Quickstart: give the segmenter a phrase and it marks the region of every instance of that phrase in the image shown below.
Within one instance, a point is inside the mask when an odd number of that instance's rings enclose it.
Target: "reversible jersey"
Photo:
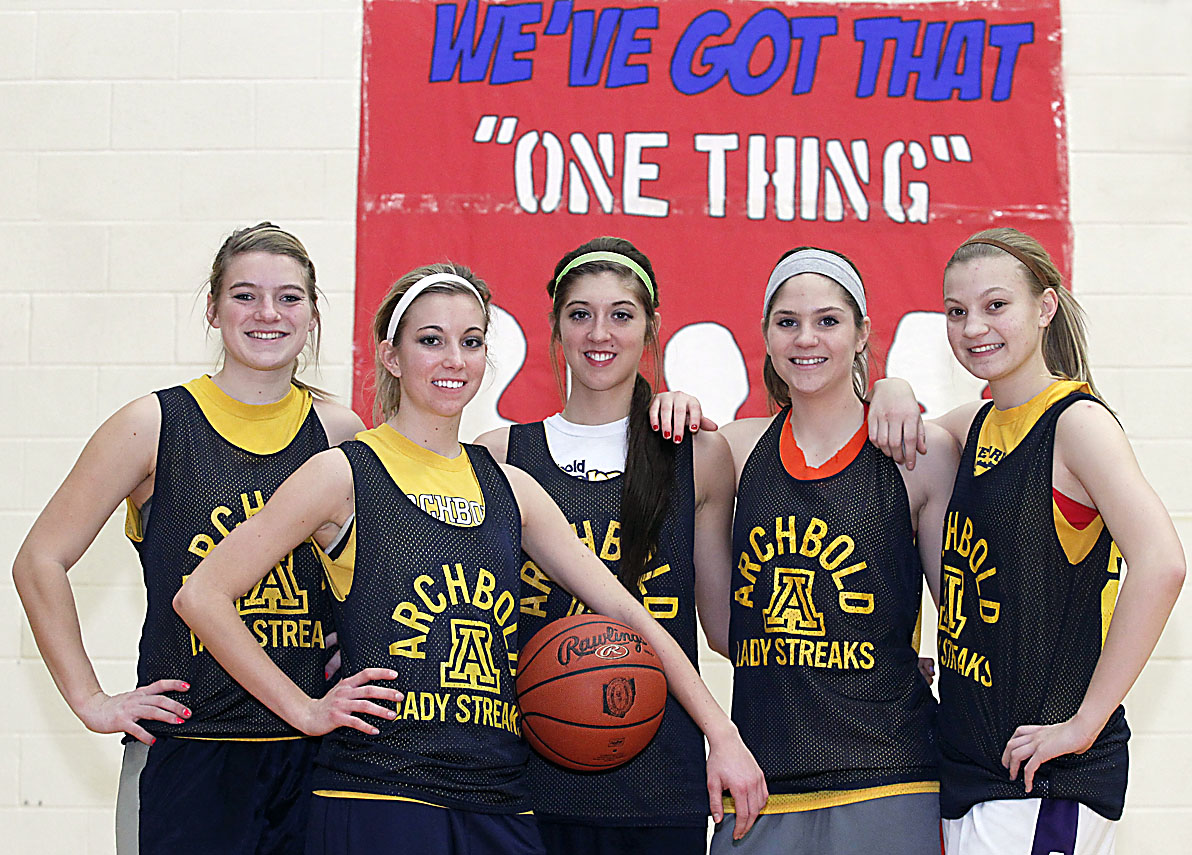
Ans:
[[[141,722],[153,735],[235,739],[289,738],[301,735],[253,697],[223,670],[174,610],[171,600],[202,559],[237,525],[260,510],[279,485],[307,459],[328,447],[327,437],[312,407],[289,444],[277,453],[257,454],[236,446],[215,429],[190,391],[180,386],[156,392],[162,413],[151,512],[135,545],[140,555],[147,595],[147,608],[139,646],[138,686],[168,677],[189,682],[189,692],[167,694],[193,711],[186,723],[175,725],[145,719]],[[237,603],[239,613],[256,640],[284,672],[309,695],[319,698],[328,688],[323,670],[327,659],[324,636],[331,631],[329,605],[320,563],[309,541],[295,548]]]
[[[1021,779],[1012,782],[1000,761],[1006,744],[1019,725],[1062,723],[1077,712],[1088,687],[1103,644],[1103,611],[1111,610],[1121,572],[1121,557],[1104,527],[1081,561],[1070,562],[1057,535],[1053,514],[1052,471],[1056,423],[1061,413],[1076,401],[1098,399],[1075,392],[1046,409],[1015,448],[982,474],[974,475],[974,460],[982,425],[991,412],[992,403],[980,410],[970,429],[945,522],[938,644],[941,704],[941,808],[944,818],[960,818],[978,801],[1040,796],[1079,801],[1111,820],[1121,816],[1126,784],[1128,728],[1120,705],[1087,753],[1057,757],[1039,767],[1029,796]]]
[[[904,483],[896,465],[867,441],[849,464],[835,474],[812,480],[795,479],[782,465],[779,448],[788,413],[785,409],[769,425],[747,460],[740,479],[734,523],[730,651],[735,666],[732,717],[765,774],[771,797],[765,812],[800,810],[894,794],[936,791],[938,784],[934,724],[935,702],[918,668],[914,641],[923,577]]]
[[[616,769],[597,773],[572,772],[531,753],[529,778],[532,804],[537,815],[549,820],[616,826],[665,825],[705,825],[708,807],[703,734],[681,705],[668,694],[662,723],[656,736],[638,756]],[[675,471],[657,548],[648,563],[648,570],[632,593],[679,644],[691,662],[698,667],[695,606],[694,527],[695,507],[692,444],[689,440],[675,450]],[[559,469],[548,448],[542,422],[509,428],[507,462],[529,473],[552,496],[580,538],[615,574],[620,554],[620,517],[623,476],[599,481],[580,480]],[[520,631],[527,640],[549,622],[588,610],[523,554]]]
[[[368,719],[381,730],[376,737],[343,727],[325,736],[314,776],[314,788],[320,795],[392,797],[490,814],[525,811],[525,768],[527,749],[522,740],[514,680],[517,650],[517,579],[521,539],[521,519],[509,483],[484,447],[464,445],[484,497],[485,517],[480,526],[462,527],[438,520],[410,501],[371,447],[356,439],[340,445],[351,467],[354,483],[356,541],[351,591],[332,599],[345,678],[371,666],[397,670],[398,680],[376,682],[405,693],[394,721]]]

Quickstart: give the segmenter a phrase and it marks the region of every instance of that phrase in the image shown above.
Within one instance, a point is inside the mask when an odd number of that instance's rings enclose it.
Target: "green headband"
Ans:
[[[556,293],[558,285],[563,278],[576,267],[590,262],[601,261],[613,262],[624,266],[631,270],[640,280],[644,285],[650,297],[652,304],[657,302],[653,285],[650,278],[642,267],[632,259],[622,254],[610,251],[594,251],[582,254],[567,264],[555,279]]]

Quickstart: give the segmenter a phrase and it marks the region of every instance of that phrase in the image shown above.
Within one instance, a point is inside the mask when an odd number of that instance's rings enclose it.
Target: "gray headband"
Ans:
[[[772,300],[779,287],[790,277],[803,273],[815,273],[828,277],[840,285],[856,302],[863,317],[867,314],[865,292],[860,278],[848,262],[838,255],[818,249],[803,249],[784,258],[774,269],[769,278],[764,297],[763,312],[763,321],[768,311]]]

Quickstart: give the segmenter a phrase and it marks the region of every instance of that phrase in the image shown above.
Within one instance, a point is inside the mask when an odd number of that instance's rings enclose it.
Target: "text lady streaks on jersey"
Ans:
[[[946,517],[937,644],[941,666],[988,687],[993,685],[992,666],[986,654],[961,642],[972,642],[974,634],[970,632],[967,639],[962,639],[966,624],[976,615],[985,624],[997,624],[1002,607],[997,597],[996,567],[989,560],[989,548],[985,537],[974,538],[974,526],[971,518],[965,517],[962,524],[959,512],[952,511]],[[969,601],[976,597],[976,610],[966,604],[965,587],[970,587]]]
[[[309,618],[309,593],[300,583],[294,571],[294,556],[292,550],[237,603],[239,613],[262,648],[325,648],[324,629],[321,620]],[[266,504],[261,490],[240,494],[240,515],[224,504],[211,509],[209,518],[215,534],[198,532],[192,538],[187,551],[203,559],[232,529],[258,512]],[[197,655],[206,649],[192,631],[190,635],[192,655]],[[182,577],[182,584],[188,579],[188,574]]]
[[[835,626],[831,614],[870,615],[875,609],[874,593],[855,590],[868,564],[864,561],[849,562],[857,546],[851,535],[830,531],[827,522],[813,515],[800,533],[796,516],[775,517],[772,537],[762,526],[754,526],[747,535],[751,549],[740,552],[733,596],[738,604],[748,609],[756,608],[755,590],[760,585],[762,594],[769,588],[768,602],[762,611],[762,631],[777,636],[739,640],[735,657],[737,666],[762,666],[771,664],[827,669],[870,670],[875,664],[873,642],[826,638]],[[835,596],[827,595],[832,604],[823,609],[825,576],[832,581]],[[782,563],[800,566],[779,566],[778,560],[788,556]]]
[[[541,593],[535,594],[529,593],[521,597],[520,609],[522,613],[543,618],[547,618],[546,603],[553,590],[560,590],[564,595],[571,596],[556,585],[533,561],[528,560],[523,563],[520,573],[522,583]],[[597,539],[592,520],[586,519],[571,525],[572,529],[588,549],[606,562],[618,562],[621,557],[619,533],[621,525],[619,520],[609,520],[597,548]],[[643,574],[638,581],[638,590],[641,602],[654,619],[663,620],[676,617],[679,612],[680,601],[678,596],[649,594],[647,583],[670,572],[672,567],[668,563],[652,567]],[[583,613],[589,610],[582,602],[572,597],[566,616]]]
[[[484,567],[465,569],[461,563],[440,565],[438,572],[421,574],[413,579],[408,599],[399,603],[390,617],[403,628],[404,637],[389,645],[390,655],[425,661],[427,648],[444,650],[448,645],[427,642],[431,632],[448,634],[449,652],[439,663],[439,688],[464,692],[408,692],[397,710],[399,720],[454,722],[499,728],[520,735],[519,715],[516,706],[492,695],[501,695],[503,682],[516,674],[516,648],[510,645],[517,632],[515,596],[508,590],[497,591],[497,577]],[[504,647],[504,667],[499,666],[493,652],[498,635]]]

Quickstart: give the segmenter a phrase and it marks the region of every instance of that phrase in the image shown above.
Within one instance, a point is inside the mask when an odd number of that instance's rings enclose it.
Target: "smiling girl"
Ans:
[[[320,322],[313,264],[298,239],[268,222],[231,234],[216,255],[208,282],[206,321],[220,333],[224,356],[219,372],[134,400],[101,425],[27,536],[14,565],[13,575],[42,656],[66,702],[91,731],[129,734],[116,813],[119,853],[289,853],[303,840],[314,744],[249,695],[220,667],[170,607],[170,601],[200,561],[232,528],[257,511],[282,481],[312,455],[354,434],[362,425],[349,409],[319,398],[294,378],[298,359]],[[147,610],[140,642],[137,689],[109,696],[103,691],[85,650],[68,574],[121,501],[128,505],[127,533],[138,550],[146,584]],[[314,695],[325,691],[326,638],[331,629],[318,558],[307,544],[278,555],[267,580],[238,602],[236,620],[277,667]]]
[[[1029,855],[1034,852],[1111,853],[1126,790],[1128,729],[1121,702],[1151,654],[1178,594],[1185,574],[1183,551],[1165,508],[1142,474],[1120,425],[1096,395],[1088,365],[1082,312],[1046,251],[1032,238],[1012,228],[980,231],[956,250],[944,270],[944,298],[949,341],[956,357],[971,374],[988,382],[993,401],[963,406],[937,420],[964,450],[945,525],[943,556],[945,568],[939,627],[942,812],[949,855]]]
[[[518,646],[517,608],[522,549],[551,577],[596,610],[635,627],[661,658],[672,691],[710,740],[707,785],[716,798],[727,788],[746,804],[764,801],[762,774],[682,651],[575,536],[555,504],[530,475],[496,462],[483,447],[459,444],[458,430],[463,408],[479,389],[485,368],[490,293],[484,283],[461,265],[419,267],[398,281],[383,301],[375,318],[378,405],[386,421],[353,441],[313,458],[288,480],[265,507],[214,550],[175,598],[175,606],[231,674],[284,719],[306,734],[327,734],[317,773],[307,853],[358,853],[384,851],[539,853],[542,845],[528,805],[525,783],[526,745],[521,739],[513,678]],[[328,571],[346,678],[323,698],[313,698],[274,665],[236,618],[234,604],[291,545],[312,537],[331,554]]]
[[[733,569],[723,597],[731,604],[730,653],[734,663],[733,718],[765,772],[770,796],[753,831],[741,841],[732,841],[721,824],[713,837],[712,852],[807,853],[879,852],[918,855],[939,851],[938,770],[934,728],[935,702],[918,664],[915,642],[924,576],[934,597],[938,595],[941,522],[955,471],[955,453],[939,428],[928,426],[933,451],[912,471],[896,465],[867,440],[868,342],[870,327],[861,275],[849,259],[832,251],[805,246],[785,253],[770,274],[763,302],[764,378],[771,401],[782,408],[776,417],[740,419],[721,429],[731,448],[737,484],[732,540]]]
[[[729,450],[720,435],[700,432],[681,445],[652,431],[650,421],[651,385],[639,371],[646,352],[658,366],[659,292],[651,261],[628,240],[603,236],[579,246],[558,260],[550,280],[552,343],[564,360],[570,382],[562,412],[537,423],[500,429],[477,439],[497,457],[529,473],[559,505],[570,522],[622,583],[676,640],[694,667],[698,657],[696,608],[714,647],[725,652],[728,603],[709,582],[727,567],[732,498]],[[599,774],[573,772],[530,755],[530,793],[548,852],[572,855],[611,853],[702,853],[706,848],[708,807],[702,736],[695,723],[672,696],[657,735],[639,756],[615,770]],[[526,639],[549,622],[587,608],[533,564],[523,574],[521,631]]]

